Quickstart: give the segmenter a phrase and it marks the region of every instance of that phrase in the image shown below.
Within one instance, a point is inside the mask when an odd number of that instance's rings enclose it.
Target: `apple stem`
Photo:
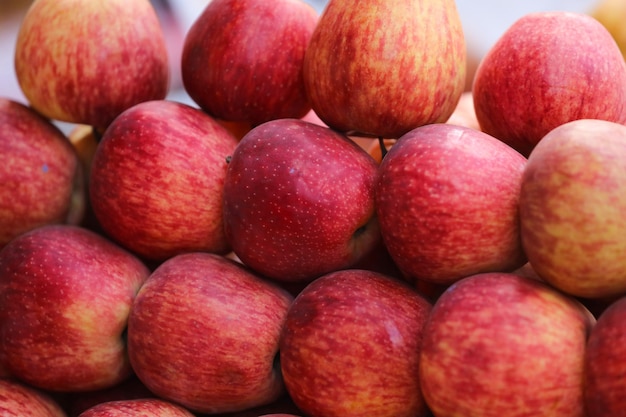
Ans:
[[[381,153],[381,159],[384,158],[388,151],[384,143],[384,138],[381,136],[378,137],[378,142],[380,147]]]

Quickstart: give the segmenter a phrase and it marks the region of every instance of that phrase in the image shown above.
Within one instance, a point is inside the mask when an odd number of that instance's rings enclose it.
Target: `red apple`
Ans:
[[[40,227],[15,238],[0,251],[0,361],[12,376],[33,386],[50,391],[69,392],[94,390],[113,386],[129,376],[131,371],[126,352],[125,330],[131,304],[140,286],[148,276],[149,270],[136,257],[101,236],[83,228],[67,225],[51,225]]]
[[[404,135],[392,146],[380,165],[376,188],[377,213],[383,239],[392,258],[409,280],[421,280],[447,285],[463,277],[481,272],[512,270],[526,263],[520,240],[518,204],[521,179],[527,159],[497,139],[475,129],[443,123],[423,126]]]
[[[0,379],[0,414],[4,417],[66,417],[65,413],[58,403],[47,394],[39,390],[17,381],[5,379]]]
[[[297,407],[308,417],[378,416],[409,417],[425,416],[426,410],[419,383],[418,374],[422,330],[432,305],[405,282],[371,271],[353,269],[333,272],[314,280],[295,298],[288,312],[280,343],[280,361],[286,388]]]
[[[34,108],[51,119],[95,126],[102,131],[122,111],[139,102],[166,97],[169,85],[169,65],[166,45],[159,20],[149,0],[114,0],[102,1],[80,0],[36,0],[30,7],[21,24],[15,45],[15,72],[22,91]]]
[[[235,253],[243,263],[263,275],[281,281],[300,282],[309,281],[330,271],[348,267],[356,263],[379,242],[379,232],[375,217],[373,185],[378,165],[365,151],[347,137],[326,127],[295,119],[280,119],[264,123],[251,130],[240,142],[229,163],[224,186],[224,215],[226,235]]]
[[[596,324],[592,330],[587,345],[585,360],[585,400],[588,417],[613,416],[619,415],[623,412],[626,402],[624,395],[626,391],[626,381],[624,377],[626,370],[626,345],[624,341],[626,337],[626,298],[622,297],[613,302],[599,317]]]
[[[45,224],[62,223],[77,224],[83,219],[85,198],[83,175],[78,157],[71,144],[61,131],[49,121],[30,108],[18,102],[8,99],[0,98],[0,249],[13,238],[24,232]]]
[[[350,0],[331,0],[326,4],[312,37],[304,59],[304,80],[312,108],[324,123],[340,132],[354,132],[375,137],[396,138],[414,128],[425,124],[445,121],[452,113],[464,88],[466,68],[466,47],[460,18],[454,0],[406,0],[390,2],[386,0],[361,0],[357,6]]]
[[[196,412],[213,414],[243,410],[273,402],[285,392],[276,358],[278,353],[278,341],[285,317],[292,298],[285,290],[259,277],[240,264],[215,254],[197,252],[174,256],[160,265],[141,288],[133,305],[128,324],[128,347],[131,364],[140,380],[159,397],[178,403]]]
[[[141,399],[112,401],[99,404],[92,407],[80,414],[79,417],[126,417],[130,416],[153,417],[194,417],[194,414],[182,407],[171,402],[155,398],[149,399]]]
[[[235,150],[238,140],[216,121],[201,110],[184,104],[166,100],[157,100],[138,104],[122,113],[107,129],[93,157],[89,188],[92,208],[104,232],[118,243],[146,259],[161,261],[179,253],[195,251],[225,253],[230,249],[223,230],[222,198],[227,166],[226,158]]]
[[[595,322],[593,316],[576,300],[539,281],[513,274],[496,272],[475,275],[460,280],[443,293],[434,305],[424,329],[420,363],[420,381],[425,401],[436,417],[464,416],[469,417],[510,416],[585,417],[583,400],[584,362],[587,337]]]
[[[583,119],[570,122],[555,128],[542,139],[529,157],[521,183],[520,206],[521,236],[524,249],[533,268],[542,279],[563,291],[576,296],[589,298],[612,297],[626,293],[626,219],[624,215],[626,209],[626,126],[617,123],[600,120]]]
[[[182,57],[182,73],[185,90],[200,107],[217,118],[229,121],[250,122],[253,126],[274,119],[291,117],[300,118],[311,109],[306,96],[302,74],[302,68],[305,52],[318,19],[317,11],[305,2],[300,0],[212,0],[191,27],[186,36]]]
[[[81,392],[65,393],[60,402],[68,417],[77,417],[83,412],[99,404],[114,401],[123,401],[135,399],[140,399],[153,398],[156,396],[133,374],[128,378],[121,382],[107,388],[85,392]]]
[[[590,118],[626,123],[626,63],[610,33],[596,20],[587,15],[561,11],[530,13],[517,20],[495,43],[481,62],[476,74],[473,86],[473,94],[476,114],[482,130],[502,140],[526,156],[549,131],[564,123],[578,119]]]

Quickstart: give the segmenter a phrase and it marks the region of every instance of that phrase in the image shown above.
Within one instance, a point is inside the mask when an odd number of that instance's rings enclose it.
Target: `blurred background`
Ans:
[[[544,10],[563,10],[590,13],[602,0],[513,0],[504,2],[500,0],[457,0],[457,5],[464,27],[469,57],[468,63],[470,75],[482,57],[503,32],[517,19],[527,13]],[[178,62],[182,43],[187,30],[210,0],[152,0],[162,20],[169,44],[172,73],[172,99],[186,100],[180,80],[180,70]],[[32,0],[0,0],[0,96],[24,102],[25,100],[18,86],[13,67],[13,53],[16,34],[23,16]],[[320,14],[327,3],[324,0],[307,0]],[[626,3],[626,0],[609,0],[609,1]],[[626,22],[620,23],[626,27]]]

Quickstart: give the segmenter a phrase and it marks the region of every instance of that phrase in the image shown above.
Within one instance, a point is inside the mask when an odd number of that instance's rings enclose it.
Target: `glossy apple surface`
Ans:
[[[622,123],[626,123],[626,62],[610,33],[598,21],[587,15],[560,11],[530,13],[515,21],[490,49],[478,67],[472,90],[477,118],[482,130],[502,140],[526,156],[549,131],[564,123],[578,119],[590,118]]]
[[[348,267],[358,262],[376,245],[380,238],[375,213],[373,186],[378,165],[368,153],[347,137],[326,127],[295,119],[281,119],[268,122],[254,128],[241,140],[229,163],[224,186],[224,218],[226,234],[233,250],[243,263],[263,275],[284,282],[307,282],[332,270]]]
[[[78,224],[84,216],[85,195],[83,173],[78,157],[71,144],[61,131],[47,119],[25,105],[9,99],[0,98],[0,248],[17,235],[45,224],[60,223]]]
[[[96,390],[115,385],[130,376],[131,370],[126,351],[125,331],[130,308],[137,291],[148,276],[149,270],[136,257],[103,237],[83,228],[67,225],[50,225],[41,227],[16,237],[0,251],[0,361],[12,376],[35,387],[56,392],[70,392]]]
[[[0,379],[0,414],[4,417],[66,417],[66,414],[58,403],[47,394],[20,382],[6,379]]]
[[[303,117],[311,108],[305,92],[302,69],[305,52],[318,19],[317,11],[310,5],[302,0],[277,0],[270,2],[263,0],[213,0],[207,4],[186,35],[182,57],[182,73],[185,90],[198,105],[214,117],[228,121],[247,122],[254,126],[273,119]]]
[[[376,137],[396,138],[414,128],[425,124],[445,121],[453,111],[464,88],[466,68],[466,47],[460,18],[454,0],[403,0],[391,2],[384,0],[361,0],[357,8],[351,0],[331,0],[326,4],[306,52],[304,63],[304,80],[312,108],[327,125],[341,132],[354,132]]]
[[[230,249],[224,233],[222,204],[224,179],[226,175],[227,159],[238,143],[236,138],[210,116],[198,109],[181,103],[165,100],[157,100],[137,104],[116,118],[104,134],[93,158],[89,187],[92,208],[98,221],[105,233],[117,242],[145,259],[161,261],[180,253],[194,251],[225,253]]]
[[[623,255],[626,251],[626,219],[623,214],[626,208],[626,126],[608,121],[583,119],[567,123],[553,130],[544,137],[530,155],[521,183],[520,206],[521,237],[524,249],[533,268],[542,279],[565,292],[577,296],[593,298],[618,296],[626,292],[626,259]]]
[[[592,330],[588,341],[585,359],[585,399],[588,417],[599,417],[619,414],[626,404],[623,394],[626,389],[626,382],[623,377],[625,371],[624,360],[626,353],[624,341],[626,337],[626,298],[619,298],[607,307],[599,317],[596,324]]]
[[[409,280],[422,280],[440,284],[449,284],[463,277],[477,273],[517,269],[526,261],[522,248],[519,225],[519,191],[526,158],[497,139],[471,128],[442,123],[416,128],[399,139],[389,150],[379,167],[376,188],[377,214],[383,240],[393,260]]]
[[[137,376],[157,396],[180,404],[195,412],[212,414],[238,411],[275,402],[285,391],[276,359],[278,352],[278,341],[286,313],[293,298],[285,290],[259,277],[239,264],[215,254],[195,252],[175,256],[162,263],[150,276],[139,292],[133,304],[128,323],[128,345],[130,361]]]
[[[432,305],[405,282],[371,271],[351,269],[329,273],[315,280],[299,293],[288,312],[280,344],[280,362],[287,390],[294,402],[305,415],[313,417],[366,416],[423,417],[426,412],[418,377],[422,330]]]
[[[470,276],[450,286],[435,303],[424,329],[420,363],[420,381],[424,397],[431,411],[438,417],[465,416],[469,417],[508,416],[584,417],[585,413],[583,398],[584,364],[587,339],[595,321],[592,315],[576,300],[539,281],[512,274],[495,272]]]
[[[174,403],[160,399],[152,398],[150,399],[140,399],[111,401],[95,405],[82,413],[77,417],[125,417],[130,416],[153,417],[195,417],[190,411]]]
[[[37,0],[32,3],[20,26],[15,47],[15,72],[22,91],[34,108],[51,119],[94,126],[103,131],[114,118],[127,108],[142,101],[165,98],[169,87],[169,61],[164,37],[159,20],[149,0],[111,0],[107,1],[73,0]]]

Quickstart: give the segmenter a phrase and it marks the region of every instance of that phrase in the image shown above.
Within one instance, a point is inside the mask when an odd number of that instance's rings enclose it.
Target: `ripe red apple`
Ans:
[[[149,399],[139,399],[111,401],[99,404],[92,407],[80,414],[79,417],[126,417],[130,416],[153,417],[195,417],[192,413],[186,409],[174,403],[160,399],[154,398]]]
[[[286,388],[297,407],[307,416],[315,417],[374,416],[413,417],[425,415],[426,410],[419,383],[418,374],[422,330],[432,305],[405,282],[371,271],[352,269],[332,272],[313,281],[295,298],[288,312],[280,342],[280,362]]]
[[[541,282],[514,274],[497,272],[476,275],[464,278],[451,286],[442,294],[434,305],[424,329],[420,363],[420,381],[425,401],[436,417],[464,416],[469,417],[508,416],[585,417],[583,400],[584,362],[587,337],[595,322],[593,316],[576,300]]]
[[[0,379],[0,414],[4,417],[66,417],[65,413],[58,403],[46,393],[17,381],[6,379]]]
[[[92,208],[104,232],[114,240],[143,258],[160,261],[182,252],[201,251],[226,253],[229,249],[223,229],[222,207],[223,185],[227,167],[226,157],[231,155],[239,141],[210,116],[198,109],[181,103],[165,100],[157,100],[138,104],[122,113],[105,132],[93,158],[89,187]]]
[[[626,298],[622,297],[611,303],[598,318],[597,322],[591,332],[587,345],[585,360],[585,400],[588,417],[615,416],[623,412],[626,403],[624,395],[626,391],[626,381],[623,376],[626,371],[626,347],[624,340],[626,333]]]
[[[76,392],[64,393],[60,402],[68,417],[77,417],[83,412],[99,404],[112,401],[123,401],[137,399],[155,398],[155,395],[133,374],[128,378],[112,386],[102,389],[85,392]]]
[[[466,68],[466,50],[461,21],[454,0],[403,0],[391,2],[387,0],[361,0],[357,8],[352,0],[331,0],[326,4],[312,37],[304,58],[304,81],[312,108],[327,125],[341,132],[354,132],[377,137],[396,138],[414,128],[425,124],[446,121],[453,111],[464,88]]]
[[[259,277],[238,263],[215,254],[197,252],[174,256],[160,265],[141,288],[133,305],[128,324],[128,347],[131,364],[140,380],[159,397],[175,402],[200,413],[234,412],[270,403],[278,399],[285,392],[278,365],[275,361],[278,353],[278,342],[284,320],[292,298],[285,290]]]
[[[626,293],[626,220],[624,216],[626,201],[622,196],[626,193],[626,126],[617,123],[600,120],[583,119],[570,122],[555,128],[542,139],[529,157],[521,183],[520,206],[521,236],[524,249],[533,268],[542,279],[565,292],[576,296],[592,298],[617,296]]]
[[[561,11],[530,13],[520,18],[505,32],[486,54],[477,70],[473,86],[473,94],[476,114],[482,130],[500,139],[527,156],[537,143],[551,130],[564,123],[578,119],[591,118],[626,123],[626,63],[610,33],[598,21],[587,15]]]
[[[32,109],[18,102],[8,99],[0,98],[0,249],[13,238],[24,232],[45,224],[60,223],[78,224],[82,219],[84,214],[85,197],[83,174],[78,157],[67,137],[53,124]]]
[[[273,119],[304,116],[311,108],[306,95],[302,74],[302,68],[305,52],[318,19],[315,9],[302,0],[277,0],[270,2],[263,0],[212,0],[197,18],[186,35],[182,57],[182,74],[185,90],[200,107],[217,118],[229,121],[248,122],[254,126]]]
[[[159,20],[149,0],[114,0],[102,1],[80,0],[38,0],[32,3],[21,24],[15,45],[15,72],[22,91],[34,108],[51,119],[94,126],[102,131],[122,111],[139,102],[166,97],[169,85],[169,64],[166,46]]]
[[[365,151],[347,137],[326,127],[295,119],[279,119],[262,124],[251,130],[240,142],[229,163],[224,186],[224,217],[226,234],[233,250],[243,263],[263,275],[281,281],[298,282],[309,281],[330,271],[348,267],[356,263],[379,242],[379,231],[375,216],[373,185],[378,165]]]
[[[521,266],[526,260],[521,246],[518,207],[520,186],[526,158],[497,139],[471,128],[442,123],[419,127],[403,136],[392,146],[380,165],[376,188],[377,213],[383,239],[392,258],[409,280],[422,280],[442,284],[449,284],[463,277],[481,272],[512,270]]]
[[[0,361],[12,376],[35,387],[56,392],[70,392],[102,389],[116,384],[129,376],[131,371],[126,352],[125,330],[131,304],[137,291],[149,274],[148,268],[134,256],[101,236],[83,228],[67,225],[51,225],[40,227],[16,237],[0,251]]]

